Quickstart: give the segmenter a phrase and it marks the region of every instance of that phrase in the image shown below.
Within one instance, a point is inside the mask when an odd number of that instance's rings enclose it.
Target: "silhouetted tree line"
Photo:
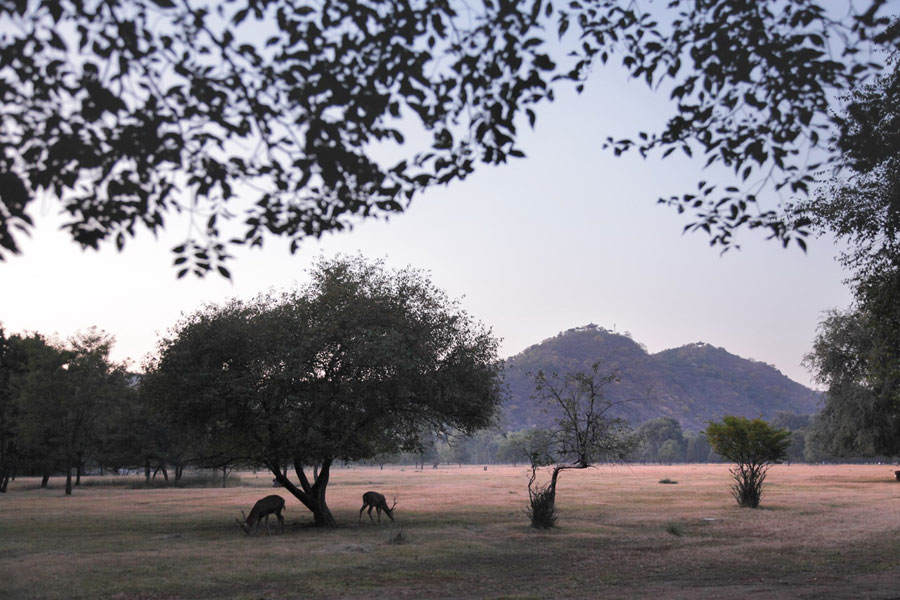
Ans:
[[[241,462],[201,435],[185,435],[180,412],[170,410],[142,385],[142,376],[129,371],[109,358],[113,337],[92,328],[62,343],[37,333],[7,335],[0,327],[0,491],[6,491],[9,480],[17,475],[39,476],[46,487],[52,474],[66,474],[68,494],[88,470],[101,473],[141,470],[146,478],[180,481],[187,467],[218,469],[223,476],[236,466],[256,466],[250,461]],[[527,428],[506,432],[494,427],[467,436],[457,432],[421,431],[415,450],[384,454],[358,462],[373,465],[398,464],[425,466],[476,464],[528,464],[529,448],[539,444],[540,429]],[[639,443],[626,460],[647,463],[720,462],[703,433],[685,432],[675,418],[663,417],[644,422],[636,431]],[[770,423],[791,433],[786,459],[791,462],[818,462],[838,460],[817,434],[814,416],[780,411]],[[858,454],[840,460],[880,460]],[[280,466],[285,473],[292,464],[287,460]]]

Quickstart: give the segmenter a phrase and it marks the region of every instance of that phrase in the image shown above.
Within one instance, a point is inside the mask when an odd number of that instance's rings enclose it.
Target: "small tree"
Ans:
[[[535,386],[534,396],[559,411],[555,428],[528,436],[529,445],[527,451],[531,464],[531,475],[528,483],[530,504],[529,515],[534,528],[552,528],[556,521],[555,498],[559,474],[564,470],[586,468],[603,459],[622,458],[635,446],[635,438],[624,421],[609,414],[615,403],[603,397],[603,388],[620,380],[616,371],[600,375],[600,362],[593,364],[589,372],[569,373],[562,377],[554,373],[549,376],[540,371],[534,376]],[[539,467],[552,466],[549,483],[543,485],[536,483]]]
[[[646,422],[638,428],[637,434],[641,441],[641,445],[638,451],[638,455],[642,460],[669,462],[680,460],[683,454],[682,448],[685,442],[680,423],[676,419],[669,417],[660,417]],[[662,451],[664,446],[671,441],[665,452]]]
[[[753,508],[759,507],[762,491],[762,486],[770,466],[785,459],[791,436],[789,431],[775,428],[760,419],[750,420],[744,417],[726,416],[721,423],[709,422],[705,432],[706,437],[713,449],[722,457],[736,464],[730,471],[735,483],[731,489],[739,506]]]
[[[669,464],[683,460],[684,453],[680,444],[675,439],[668,439],[660,447],[657,453],[658,460],[662,463]]]

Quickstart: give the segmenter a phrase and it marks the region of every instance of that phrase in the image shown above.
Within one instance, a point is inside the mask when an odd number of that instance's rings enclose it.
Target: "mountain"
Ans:
[[[626,419],[634,426],[658,417],[672,417],[680,421],[684,429],[696,431],[705,428],[706,421],[732,415],[771,420],[778,411],[813,413],[818,411],[819,393],[791,380],[771,365],[740,357],[705,343],[692,344],[651,354],[628,335],[621,335],[592,324],[566,331],[529,348],[507,360],[505,378],[510,394],[503,411],[504,427],[514,431],[523,427],[549,425],[553,420],[538,400],[532,399],[533,381],[528,374],[542,370],[546,373],[586,370],[596,361],[601,361],[601,374],[618,369],[621,381],[604,389],[606,398],[624,402],[613,410],[615,415]]]

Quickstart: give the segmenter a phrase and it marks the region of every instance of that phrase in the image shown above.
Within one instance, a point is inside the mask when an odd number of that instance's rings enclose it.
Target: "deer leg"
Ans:
[[[380,518],[382,509],[380,508],[382,507],[376,507],[376,510],[378,519],[378,523],[380,523]]]
[[[358,524],[361,524],[361,517],[366,507],[366,506],[364,503],[359,512],[359,515]]]
[[[370,518],[370,519],[373,523],[375,519],[372,516],[372,511],[374,507],[375,506],[369,506],[367,513]]]
[[[284,519],[280,511],[275,514],[278,519],[280,527],[280,531],[283,535],[284,531]]]
[[[270,535],[269,524],[268,526],[269,516],[271,515],[267,514],[265,517],[265,521],[266,535],[268,536]]]

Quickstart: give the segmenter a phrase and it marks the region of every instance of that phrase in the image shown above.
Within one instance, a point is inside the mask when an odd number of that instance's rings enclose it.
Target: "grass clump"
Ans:
[[[685,534],[684,529],[682,525],[673,521],[669,521],[664,526],[664,530],[671,535],[679,537]]]
[[[538,529],[547,529],[555,527],[556,522],[558,517],[555,508],[555,495],[549,486],[539,486],[533,490],[529,490],[530,500],[529,505],[526,511],[529,517],[532,527]]]
[[[664,478],[660,480],[659,481],[660,484],[676,484],[679,482],[668,478]]]
[[[406,543],[407,541],[403,534],[403,529],[402,526],[396,534],[391,534],[387,543],[397,545]]]

